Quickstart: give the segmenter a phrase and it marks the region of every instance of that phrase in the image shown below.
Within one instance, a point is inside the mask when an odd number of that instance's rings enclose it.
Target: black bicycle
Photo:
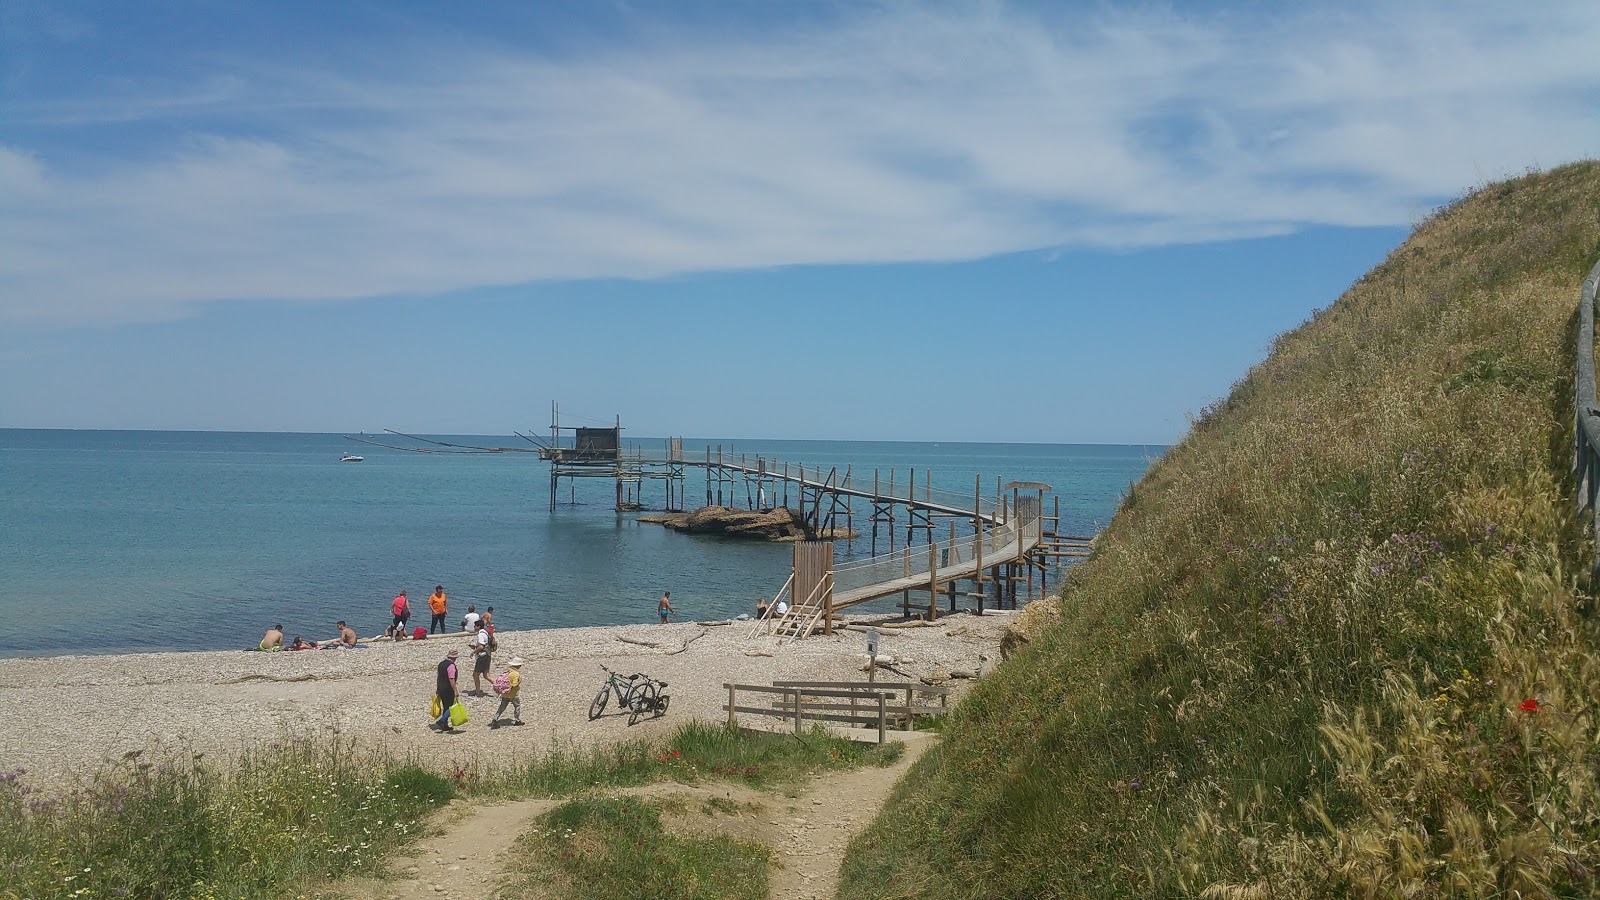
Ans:
[[[629,711],[629,726],[635,724],[639,718],[646,716],[655,718],[665,714],[670,702],[670,696],[665,693],[668,683],[652,679],[640,672],[624,677],[601,665],[602,669],[607,675],[589,709],[589,718],[592,722],[602,715],[612,695],[616,696],[618,708]]]

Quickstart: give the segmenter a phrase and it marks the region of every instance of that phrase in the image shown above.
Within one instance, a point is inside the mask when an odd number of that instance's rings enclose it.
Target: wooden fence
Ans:
[[[1600,502],[1600,428],[1600,404],[1597,405],[1594,356],[1596,295],[1600,280],[1600,263],[1596,263],[1585,280],[1581,292],[1575,392],[1575,432],[1574,471],[1577,481],[1577,503],[1579,510],[1587,508],[1591,510],[1596,553],[1593,569],[1594,576],[1600,579]]]
[[[908,731],[913,728],[915,717],[943,714],[948,700],[949,689],[913,683],[824,682],[779,681],[769,685],[723,684],[728,691],[727,714],[729,727],[736,727],[738,714],[758,715],[793,720],[795,734],[802,734],[807,722],[828,722],[878,730],[878,743],[884,743],[890,722],[895,722]],[[739,705],[739,692],[761,694],[773,699],[765,706]],[[939,706],[920,705],[915,702],[918,692],[939,696]],[[905,703],[893,702],[903,693]]]

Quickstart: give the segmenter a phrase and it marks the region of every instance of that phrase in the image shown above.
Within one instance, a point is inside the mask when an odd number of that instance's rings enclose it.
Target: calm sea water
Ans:
[[[390,599],[403,587],[413,600],[413,623],[427,624],[426,595],[444,583],[455,621],[470,603],[495,606],[496,623],[511,629],[650,622],[659,593],[669,589],[684,621],[748,612],[757,596],[772,596],[788,575],[790,547],[675,534],[614,511],[614,485],[606,479],[580,480],[574,505],[564,483],[556,510],[550,512],[548,467],[531,454],[483,456],[416,454],[365,446],[327,434],[0,430],[0,656],[251,647],[267,625],[281,620],[289,634],[326,639],[342,617],[364,636],[382,632]],[[991,495],[995,477],[1050,483],[1061,498],[1064,529],[1089,534],[1108,520],[1125,490],[1165,448],[1121,445],[958,444],[687,439],[691,453],[720,442],[725,451],[865,472],[932,471],[934,487],[970,493],[978,474]],[[691,506],[704,498],[704,475],[690,469],[687,486]],[[664,488],[647,482],[642,499],[647,508],[664,505]],[[520,438],[450,438],[496,446],[515,446]],[[363,454],[363,464],[338,462],[346,450]],[[857,540],[848,552],[863,556],[866,541]],[[869,511],[856,505],[858,529]],[[638,441],[652,452],[660,442]]]

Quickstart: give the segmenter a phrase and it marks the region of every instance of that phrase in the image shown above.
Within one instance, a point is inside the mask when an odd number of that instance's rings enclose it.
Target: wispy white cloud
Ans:
[[[190,90],[151,89],[124,98],[12,99],[13,117],[33,138],[0,146],[0,320],[57,324],[110,323],[179,316],[197,302],[261,298],[315,300],[431,292],[550,279],[630,277],[793,264],[949,260],[1064,246],[1140,246],[1274,234],[1309,225],[1404,225],[1417,208],[1481,180],[1583,157],[1600,144],[1600,7],[1587,2],[1341,8],[1250,18],[1225,11],[1184,18],[1169,12],[1037,13],[997,4],[935,9],[895,6],[820,27],[757,33],[656,32],[652,39],[575,57],[513,52],[500,43],[409,49],[401,62],[306,71],[241,59]],[[132,128],[159,122],[161,141],[142,133],[138,151],[67,153],[47,138],[56,127]]]

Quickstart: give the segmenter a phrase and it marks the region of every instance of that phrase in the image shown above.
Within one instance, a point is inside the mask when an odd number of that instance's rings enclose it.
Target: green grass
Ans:
[[[812,774],[874,765],[886,766],[898,759],[904,748],[899,744],[866,745],[814,728],[804,736],[740,730],[693,720],[675,730],[664,745],[643,740],[594,749],[556,749],[527,762],[508,767],[484,765],[481,770],[458,770],[458,780],[466,793],[483,793],[508,798],[570,795],[587,789],[631,787],[666,780],[683,782],[728,781],[763,790],[783,790],[798,785]]]
[[[661,807],[640,800],[596,797],[571,800],[542,817],[536,827],[521,837],[513,855],[513,867],[501,887],[501,896],[509,899],[557,896],[579,900],[630,900],[634,898],[702,898],[706,900],[764,900],[768,893],[766,870],[770,853],[758,844],[724,837],[678,836],[667,833],[661,823]]]
[[[877,822],[850,847],[841,897],[1003,897],[1594,896],[1600,860],[1600,635],[1589,576],[1594,544],[1571,506],[1572,335],[1580,280],[1600,254],[1600,165],[1584,163],[1488,187],[1440,212],[1334,304],[1288,335],[1130,491],[1089,561],[1073,569],[1063,589],[1061,620],[982,683],[948,718],[943,745],[921,759]]]
[[[419,832],[422,818],[454,794],[448,779],[394,759],[358,753],[349,742],[290,739],[248,751],[225,773],[194,754],[150,761],[135,753],[71,791],[52,793],[33,789],[25,773],[12,772],[0,778],[0,897],[192,898],[276,896],[305,880],[379,871],[383,852]]]
[[[664,745],[642,741],[585,750],[557,750],[511,767],[459,763],[437,772],[391,754],[361,751],[353,741],[326,737],[277,740],[225,761],[184,753],[149,761],[137,753],[62,792],[39,791],[24,771],[0,773],[0,898],[45,897],[148,898],[274,897],[340,876],[381,874],[384,855],[406,845],[421,831],[426,814],[457,796],[552,797],[673,780],[681,782],[730,781],[765,790],[791,789],[813,773],[892,763],[899,756],[900,745],[866,746],[816,730],[804,736],[744,732],[692,721],[676,730]],[[672,865],[691,865],[699,852],[693,843],[661,845],[657,855],[689,854]]]

